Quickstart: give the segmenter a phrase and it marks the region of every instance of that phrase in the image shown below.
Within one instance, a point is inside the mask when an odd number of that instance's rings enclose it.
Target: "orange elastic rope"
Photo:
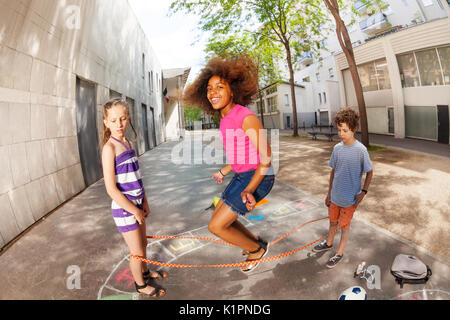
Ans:
[[[225,264],[203,265],[193,265],[175,264],[156,261],[151,260],[140,257],[141,256],[130,255],[131,257],[147,263],[164,267],[177,268],[196,268],[205,267],[226,268],[244,266],[257,263],[276,260],[293,254],[310,246],[327,237],[328,234],[306,245],[296,249],[274,256],[257,260],[240,262],[238,263]],[[193,239],[204,240],[218,243],[233,246],[236,246],[232,244],[224,241],[203,237],[191,237],[169,236],[149,236],[146,238],[161,239]],[[299,229],[308,224],[329,218],[327,217],[323,217],[325,218],[315,219],[307,222],[293,229],[289,232],[283,235],[271,243],[270,242],[269,247],[280,241]]]

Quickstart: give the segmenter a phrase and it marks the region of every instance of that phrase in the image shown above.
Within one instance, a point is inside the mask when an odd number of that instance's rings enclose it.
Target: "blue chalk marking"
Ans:
[[[259,221],[263,219],[265,217],[261,214],[257,215],[259,216],[249,216],[249,218],[250,220]]]

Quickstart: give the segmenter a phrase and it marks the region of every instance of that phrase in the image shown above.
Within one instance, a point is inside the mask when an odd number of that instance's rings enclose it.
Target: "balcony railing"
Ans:
[[[360,27],[361,31],[371,35],[385,30],[389,27],[389,23],[386,17],[386,15],[380,12],[373,15],[359,22]]]
[[[311,51],[306,51],[308,52],[301,53],[303,54],[299,57],[298,62],[303,65],[305,65],[309,64],[313,62],[313,56]]]
[[[365,13],[367,9],[367,7],[365,3],[361,1],[354,1],[354,8],[357,12],[361,13]]]

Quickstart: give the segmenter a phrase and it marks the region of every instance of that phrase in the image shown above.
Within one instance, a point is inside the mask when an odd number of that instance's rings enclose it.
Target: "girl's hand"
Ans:
[[[243,203],[245,203],[248,210],[251,211],[253,210],[256,205],[256,201],[253,195],[250,191],[244,190],[241,194],[242,199]]]
[[[138,210],[134,215],[138,223],[138,224],[142,225],[141,224],[145,223],[145,214],[143,210],[138,209]]]
[[[223,180],[224,176],[219,172],[217,172],[213,174],[212,177],[215,180],[217,184],[222,184],[223,182]]]
[[[144,201],[143,206],[144,218],[148,218],[147,217],[150,213],[150,209],[147,201]]]

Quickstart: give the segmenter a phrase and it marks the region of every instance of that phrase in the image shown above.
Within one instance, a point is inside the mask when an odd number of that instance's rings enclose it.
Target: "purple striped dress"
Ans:
[[[129,147],[117,139],[111,136],[111,138],[125,146],[126,151],[115,157],[115,166],[116,186],[125,196],[129,200],[140,209],[142,209],[143,198],[145,194],[145,191],[139,170],[139,166],[135,150],[131,149],[131,144]],[[137,229],[139,225],[133,214],[123,209],[113,200],[111,205],[113,217],[119,232],[128,232]]]

